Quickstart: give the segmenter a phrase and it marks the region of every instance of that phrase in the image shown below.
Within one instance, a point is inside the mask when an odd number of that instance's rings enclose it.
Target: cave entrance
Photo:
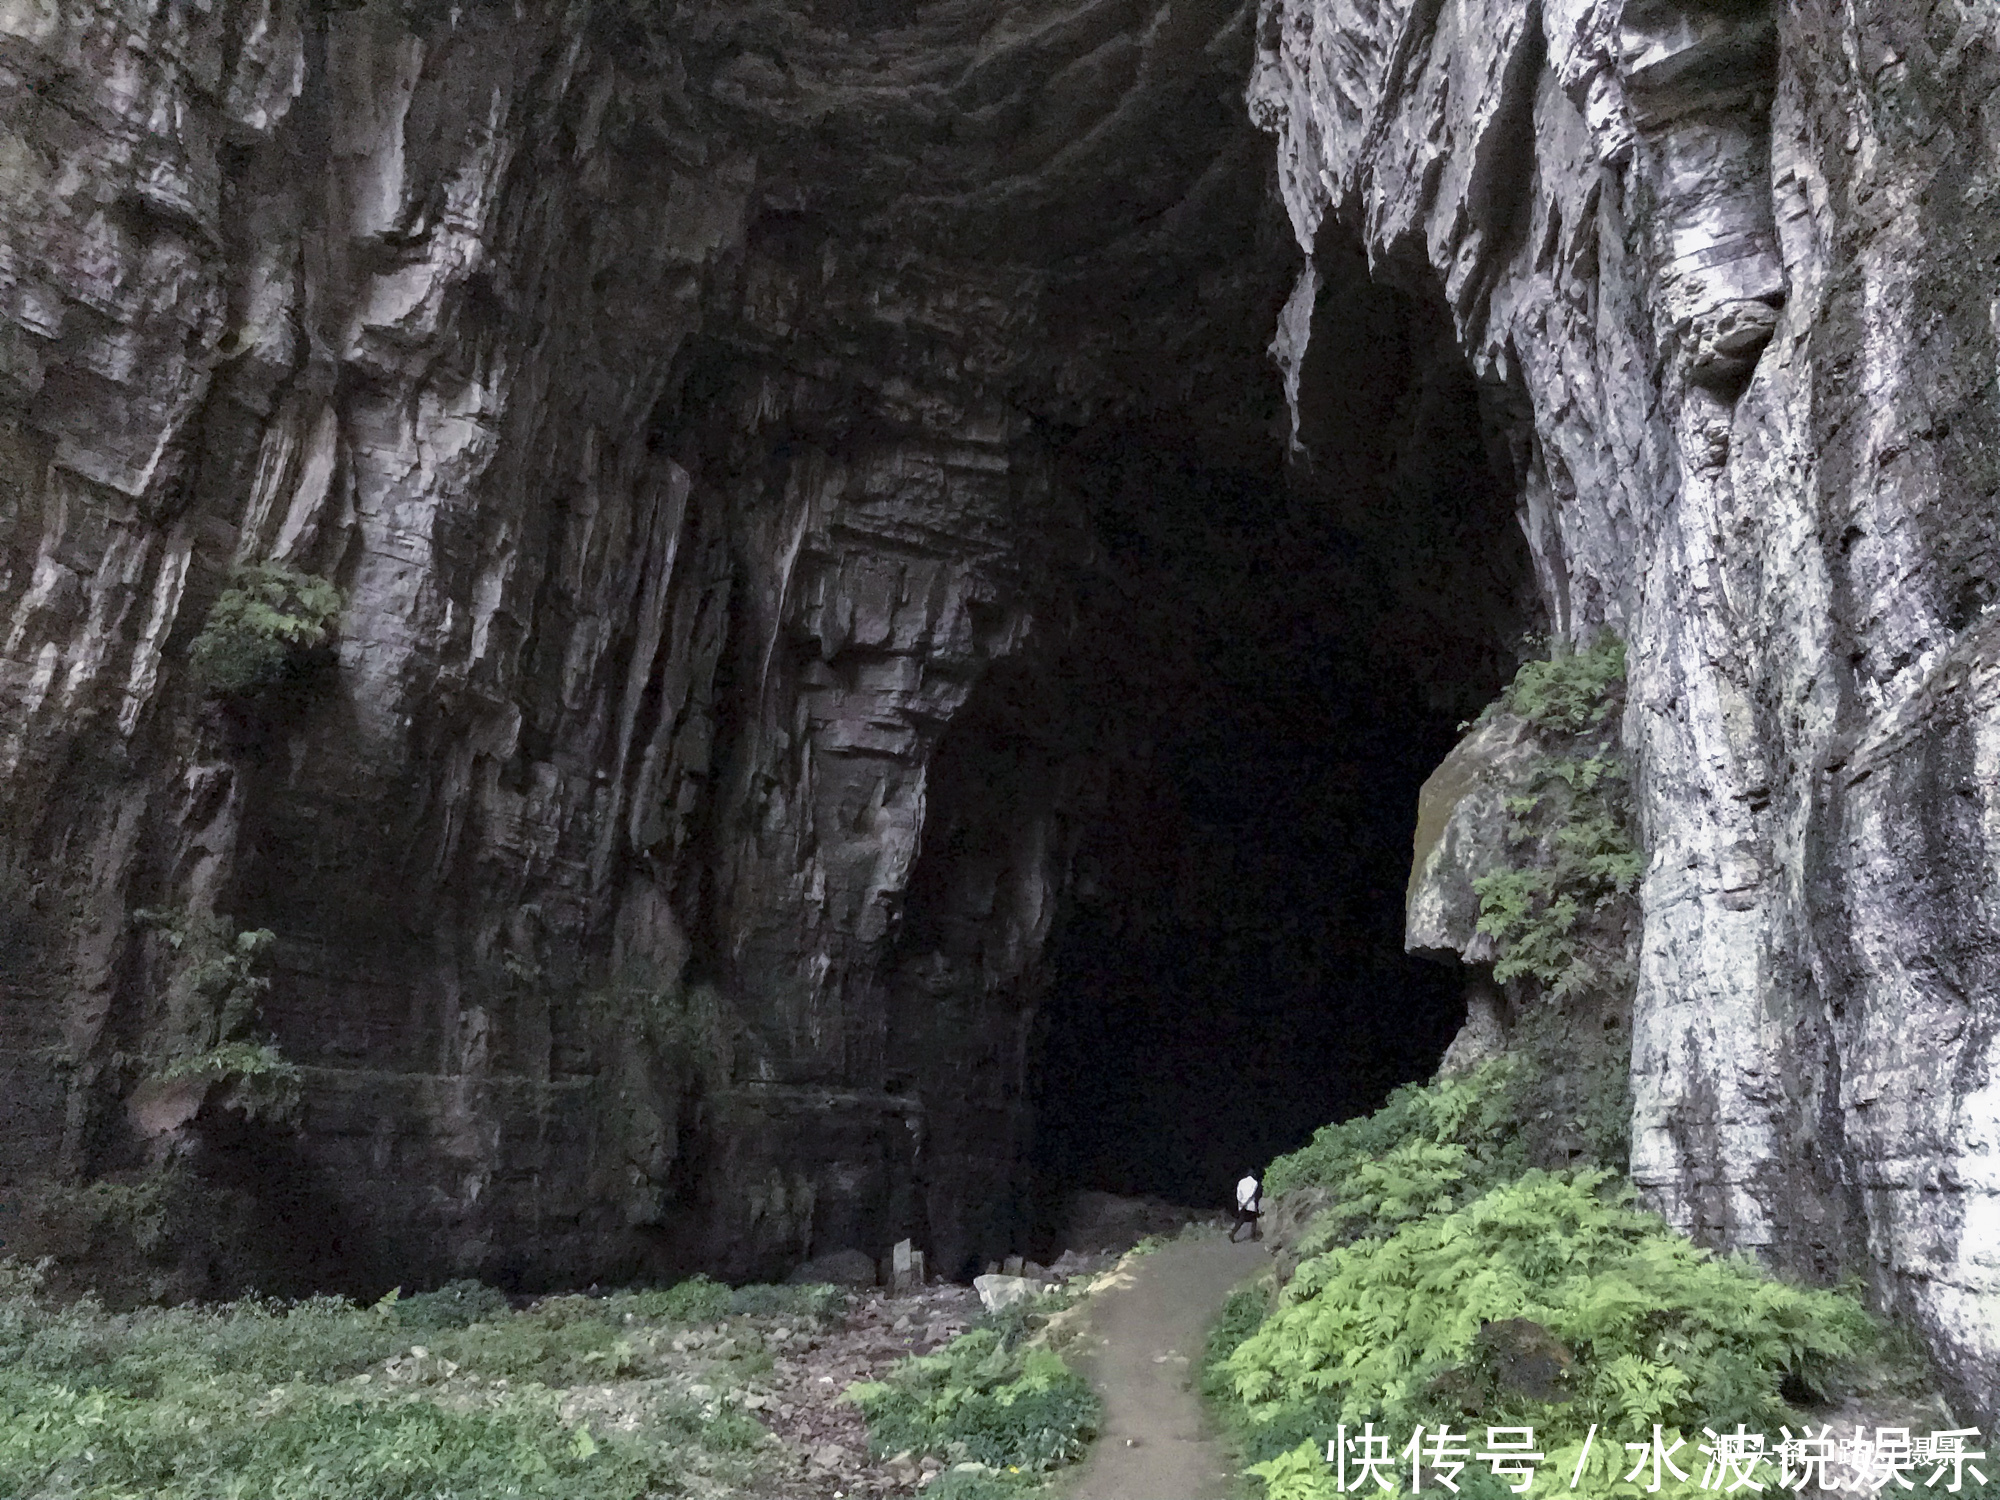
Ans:
[[[1531,566],[1515,515],[1516,484],[1490,398],[1482,399],[1436,303],[1374,283],[1356,255],[1327,257],[1300,387],[1300,456],[1287,461],[1281,436],[1216,461],[1217,446],[1175,419],[1078,433],[1063,452],[1064,481],[1086,508],[1100,546],[1083,576],[1073,640],[1053,671],[1095,770],[1077,805],[1070,876],[1049,936],[1033,1068],[1037,1242],[1050,1248],[1061,1203],[1078,1188],[1221,1206],[1237,1176],[1304,1142],[1318,1125],[1377,1107],[1394,1086],[1429,1075],[1465,1014],[1458,973],[1402,952],[1403,908],[1418,790],[1469,718],[1505,684],[1530,620]]]

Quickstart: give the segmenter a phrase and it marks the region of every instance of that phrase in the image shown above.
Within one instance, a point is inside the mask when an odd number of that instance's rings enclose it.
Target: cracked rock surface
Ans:
[[[1054,473],[1060,434],[1134,410],[1219,428],[1264,398],[1262,347],[1284,278],[1255,133],[1240,111],[1251,18],[1228,3],[932,5],[907,24],[873,11],[620,4],[35,3],[0,6],[0,740],[10,928],[2,1179],[129,1177],[177,1161],[234,1190],[245,1217],[162,1255],[148,1290],[478,1274],[530,1287],[651,1269],[775,1276],[809,1255],[923,1234],[940,1268],[1006,1248],[1017,1218],[1035,962],[1065,869],[1073,773],[1028,765],[1008,805],[972,808],[927,868],[936,941],[900,940],[940,737],[996,662],[1032,659],[1064,630],[1057,572],[1087,541]],[[170,1024],[157,1002],[172,958],[130,923],[135,909],[211,910],[278,935],[263,1023],[304,1074],[295,1130],[255,1141],[212,1117],[125,1108]],[[237,564],[269,561],[333,579],[345,594],[329,687],[285,715],[232,713],[189,673],[187,650]]]

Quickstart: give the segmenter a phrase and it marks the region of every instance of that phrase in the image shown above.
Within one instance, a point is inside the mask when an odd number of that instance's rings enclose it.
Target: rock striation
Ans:
[[[160,1288],[480,1274],[523,1284],[696,1266],[768,1276],[810,1255],[921,1233],[946,1263],[1010,1241],[1037,955],[1064,866],[1060,767],[1029,770],[1005,804],[960,798],[958,854],[923,847],[938,741],[992,667],[1061,632],[1060,564],[1086,542],[1055,481],[1061,435],[1123,410],[1165,408],[1187,423],[1261,398],[1261,346],[1283,276],[1239,91],[1250,60],[1249,12],[1211,3],[930,7],[920,18],[717,5],[61,3],[0,8],[6,188],[0,278],[0,734],[12,973],[5,1010],[6,1178],[123,1181],[189,1163],[292,1234],[173,1244]],[[141,908],[216,914],[278,935],[263,1021],[303,1077],[295,1130],[251,1138],[198,1112],[127,1109],[161,1047],[175,955],[131,920]],[[270,561],[333,580],[345,594],[330,684],[287,716],[232,713],[187,671],[189,647],[238,564]],[[901,940],[902,899],[923,861],[930,947]]]
[[[1045,964],[1092,826],[1144,827],[1136,751],[1051,722],[1115,683],[1087,593],[1107,570],[1091,455],[1172,431],[1194,470],[1293,460],[1289,497],[1334,514],[1369,591],[1361,659],[1442,713],[1497,688],[1509,639],[1532,616],[1574,641],[1610,625],[1631,643],[1627,745],[1647,854],[1633,1055],[1635,1176],[1677,1224],[1816,1276],[1864,1266],[1981,1412],[2000,1410],[2000,1005],[1994,961],[1996,324],[1994,21],[1974,5],[1673,0],[1037,0],[739,5],[527,0],[0,0],[0,1185],[73,1220],[93,1203],[143,1217],[162,1174],[195,1173],[207,1218],[154,1238],[145,1291],[481,1276],[523,1285],[693,1268],[755,1276],[912,1235],[945,1271],[1007,1249],[1020,1221]],[[147,1086],[200,984],[145,910],[216,916],[277,934],[259,1023],[300,1073],[287,1126]],[[342,590],[333,670],[279,713],[222,702],[190,670],[190,648],[239,565],[271,562]],[[1439,857],[1413,883],[1414,945],[1477,962],[1458,865]],[[1482,742],[1455,756],[1440,849],[1480,849]]]
[[[1274,0],[1262,7],[1252,109],[1276,140],[1283,193],[1311,282],[1330,242],[1363,245],[1379,277],[1435,281],[1479,377],[1513,396],[1522,520],[1553,629],[1576,640],[1610,624],[1632,643],[1626,724],[1645,835],[1644,937],[1635,1012],[1633,1170],[1650,1201],[1695,1235],[1814,1274],[1864,1266],[1882,1299],[1921,1328],[1975,1410],[2000,1405],[2000,1079],[1990,886],[1993,787],[1986,766],[1995,436],[1991,92],[2000,56],[1991,16],[1974,7],[1559,0],[1530,4]],[[1477,954],[1448,861],[1411,897],[1423,944]]]

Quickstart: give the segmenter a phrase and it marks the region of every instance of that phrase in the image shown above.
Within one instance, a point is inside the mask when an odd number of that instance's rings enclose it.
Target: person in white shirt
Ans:
[[[1261,1185],[1254,1173],[1248,1173],[1236,1184],[1236,1200],[1235,1221],[1232,1226],[1229,1237],[1232,1243],[1236,1241],[1238,1231],[1247,1223],[1250,1228],[1252,1241],[1261,1239],[1261,1232],[1258,1221],[1261,1211]]]

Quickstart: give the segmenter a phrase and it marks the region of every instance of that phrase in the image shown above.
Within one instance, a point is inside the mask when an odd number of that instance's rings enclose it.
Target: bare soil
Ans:
[[[1229,1290],[1270,1263],[1266,1245],[1246,1240],[1233,1244],[1218,1230],[1177,1240],[1150,1254],[1126,1260],[1117,1274],[1120,1284],[1093,1294],[1084,1312],[1085,1330],[1065,1352],[1102,1394],[1105,1404],[1104,1432],[1074,1477],[1058,1490],[1070,1500],[1224,1500],[1236,1490],[1228,1453],[1208,1419],[1195,1383],[1207,1334]]]

